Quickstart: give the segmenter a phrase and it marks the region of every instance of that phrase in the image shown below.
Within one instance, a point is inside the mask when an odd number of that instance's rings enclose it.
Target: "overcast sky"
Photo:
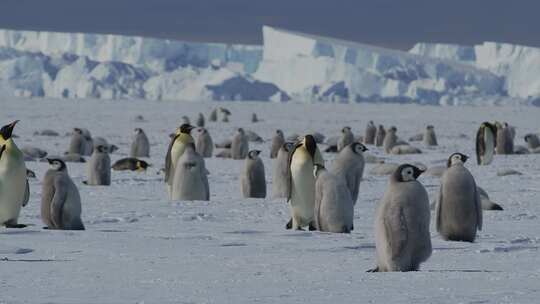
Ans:
[[[345,39],[388,47],[406,49],[420,41],[472,44],[488,40],[540,46],[540,0],[337,0],[115,0],[0,0],[0,28],[81,32],[115,33],[173,38],[184,40],[257,44],[262,42],[261,26],[266,24],[293,30]]]

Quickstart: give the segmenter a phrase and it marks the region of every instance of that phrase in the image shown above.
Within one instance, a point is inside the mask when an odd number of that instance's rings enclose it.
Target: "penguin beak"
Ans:
[[[462,159],[464,163],[469,159],[469,157],[465,155],[462,155]]]
[[[13,130],[15,126],[19,121],[18,119],[10,124],[7,125],[1,128],[0,133],[0,134],[4,139],[5,140],[9,140],[7,139],[11,138]]]
[[[415,167],[414,170],[413,175],[416,180],[421,174],[425,172],[426,171],[417,167]]]
[[[50,164],[52,164],[53,160],[49,158],[46,158],[47,162]]]

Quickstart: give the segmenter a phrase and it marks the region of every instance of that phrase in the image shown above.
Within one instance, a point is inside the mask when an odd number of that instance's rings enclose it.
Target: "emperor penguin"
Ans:
[[[83,150],[81,154],[82,155],[90,156],[93,153],[94,145],[92,136],[89,130],[84,128],[81,129],[84,139],[84,146]]]
[[[319,165],[324,166],[324,161],[313,136],[308,134],[298,143],[295,146],[289,157],[289,185],[288,202],[291,214],[291,219],[285,228],[299,230],[306,226],[310,226],[310,229],[315,229],[314,224],[315,183],[315,179],[313,174],[314,166]]]
[[[257,123],[259,120],[256,113],[252,113],[252,115],[251,122],[253,123]]]
[[[229,118],[228,118],[231,114],[231,113],[228,109],[224,108],[220,108],[220,111],[222,115],[222,122],[229,122]]]
[[[477,231],[482,229],[482,212],[481,201],[474,177],[464,165],[468,157],[460,153],[453,153],[449,158],[447,164],[447,169],[442,176],[436,213],[436,229],[444,240],[474,242]]]
[[[537,135],[535,134],[529,134],[525,135],[524,139],[527,144],[529,149],[532,150],[536,149],[536,148],[540,147],[540,141]]]
[[[426,129],[423,136],[423,142],[425,146],[436,146],[438,145],[436,136],[433,125],[428,125],[426,128]]]
[[[375,232],[375,240],[377,259],[377,266],[368,272],[411,271],[417,271],[422,263],[426,261],[431,255],[432,251],[430,232],[430,214],[428,194],[423,185],[416,180],[424,171],[411,164],[403,164],[398,167],[394,173],[390,176],[388,185],[382,199],[379,203],[374,226]]]
[[[488,122],[483,122],[480,126],[477,132],[476,139],[476,151],[477,161],[478,165],[489,165],[493,160],[493,156],[495,152],[497,129],[494,125]]]
[[[277,157],[278,153],[278,152],[285,142],[284,134],[283,134],[282,130],[278,129],[275,133],[272,139],[270,155],[270,158],[273,159]]]
[[[241,187],[242,193],[244,198],[266,198],[266,184],[264,164],[262,160],[259,156],[261,151],[257,150],[252,150],[248,152],[248,157],[246,158],[245,165],[240,178],[241,182]]]
[[[42,186],[41,211],[41,217],[43,221],[48,229],[77,230],[85,230],[81,217],[82,210],[81,205],[81,200],[79,192],[76,186],[70,177],[65,163],[60,159],[51,159],[47,159],[50,165],[50,169],[45,174]]]
[[[111,162],[107,147],[103,145],[99,145],[94,148],[94,151],[91,156],[87,164],[87,180],[83,182],[87,185],[103,185],[107,186],[111,184]]]
[[[338,177],[342,177],[345,181],[347,187],[351,194],[353,205],[355,205],[358,197],[360,183],[362,179],[364,170],[365,163],[363,153],[368,150],[362,143],[355,142],[345,147],[345,148],[339,153],[334,161],[331,173]]]
[[[232,140],[231,147],[231,154],[233,159],[245,159],[247,156],[249,150],[249,146],[248,139],[246,135],[244,130],[242,128],[238,128],[236,133]]]
[[[129,157],[127,158],[123,158],[118,160],[112,165],[112,169],[116,171],[123,171],[127,170],[132,171],[146,171],[149,166],[151,165],[146,162],[146,161],[135,158]]]
[[[175,171],[175,167],[178,160],[184,152],[186,146],[194,143],[194,139],[191,135],[191,130],[195,128],[188,124],[182,124],[176,131],[169,144],[165,160],[165,182],[167,185],[167,189],[170,197],[172,193],[172,188],[173,178]]]
[[[342,134],[337,144],[337,150],[338,152],[342,150],[345,147],[353,142],[354,142],[354,135],[350,127],[346,126],[341,130]]]
[[[87,155],[85,154],[86,148],[86,139],[81,128],[74,128],[72,133],[68,151],[69,154],[74,154]]]
[[[398,140],[396,132],[397,132],[397,128],[393,125],[388,131],[385,136],[384,138],[383,145],[385,153],[390,154],[392,149],[396,144],[397,140]]]
[[[373,121],[369,121],[369,122],[366,127],[365,132],[364,140],[364,144],[374,145],[377,131],[377,127],[375,126]]]
[[[18,219],[21,207],[25,206],[28,202],[30,193],[29,190],[29,184],[27,178],[27,169],[25,165],[23,153],[19,149],[13,140],[13,130],[18,121],[13,122],[0,128],[0,224],[8,228],[23,228],[27,226],[23,224],[18,224]]]
[[[205,127],[205,119],[203,114],[201,113],[199,113],[198,116],[196,123],[197,127],[201,128]]]
[[[376,133],[375,140],[375,144],[377,147],[381,147],[383,144],[386,133],[385,129],[383,125],[379,125]]]
[[[108,153],[112,153],[118,150],[119,149],[116,145],[112,144],[109,144],[107,140],[105,138],[101,137],[93,137],[92,140],[93,144],[93,148],[94,148],[100,145],[105,146],[107,149]]]
[[[275,159],[274,159],[272,179],[272,198],[287,198],[289,191],[289,164],[288,164],[290,152],[294,149],[294,144],[290,142],[285,142],[280,148]]]
[[[198,134],[196,144],[196,150],[201,156],[205,158],[209,158],[212,157],[213,151],[213,141],[207,129],[203,128],[199,128],[198,130]]]
[[[507,123],[502,124],[497,124],[496,150],[496,154],[513,154],[514,148],[512,130]]]
[[[129,156],[134,158],[141,157],[149,157],[150,155],[150,146],[148,138],[144,131],[140,128],[136,128],[134,131],[134,135],[133,140],[131,145],[130,154]]]
[[[314,174],[316,180],[315,187],[315,204],[314,208],[315,228],[320,231],[338,233],[350,233],[353,229],[353,225],[354,207],[350,192],[343,178],[335,175],[329,172],[321,165],[315,165]]]
[[[182,124],[191,124],[189,117],[184,115],[184,116],[181,117],[182,121]]]
[[[212,122],[216,122],[217,120],[217,108],[214,108],[211,112],[209,116],[209,121]]]
[[[204,158],[196,152],[194,143],[190,143],[185,146],[184,151],[176,163],[172,187],[171,200],[197,200],[208,201],[210,196],[208,178],[208,172],[205,166]]]

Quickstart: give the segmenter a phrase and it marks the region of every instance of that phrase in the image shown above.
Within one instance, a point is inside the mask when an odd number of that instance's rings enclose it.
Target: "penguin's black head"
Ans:
[[[75,128],[74,127],[73,132],[77,134],[82,134],[82,130],[79,128]]]
[[[314,167],[313,173],[315,178],[317,178],[320,173],[325,170],[326,170],[324,166],[320,164],[315,164]]]
[[[308,151],[312,158],[316,155],[315,154],[317,147],[316,142],[313,136],[309,134],[304,137],[303,144],[304,144],[307,151]]]
[[[136,168],[139,170],[146,170],[149,166],[149,165],[146,161],[140,160],[136,160]]]
[[[397,127],[393,126],[391,127],[390,127],[389,131],[393,132],[397,132]]]
[[[361,143],[357,142],[355,142],[351,144],[351,148],[353,152],[357,154],[362,155],[362,152],[364,152],[368,150],[366,146]]]
[[[244,134],[244,129],[242,128],[238,128],[237,131],[239,133]]]
[[[379,130],[384,131],[384,126],[383,125],[379,125],[378,128]]]
[[[138,134],[143,133],[143,130],[140,128],[135,128],[134,131],[137,135]]]
[[[294,148],[294,143],[290,142],[285,142],[282,146],[283,149],[287,152],[291,152]]]
[[[107,153],[108,151],[108,147],[104,145],[99,145],[95,147],[95,151],[96,150],[101,153]]]
[[[344,133],[348,132],[352,129],[348,126],[344,126],[346,127],[342,128],[341,132]]]
[[[283,133],[282,130],[278,129],[276,130],[276,134],[283,137]]]
[[[396,170],[393,175],[393,177],[396,181],[401,182],[407,182],[416,180],[425,170],[423,170],[413,165],[409,164],[401,164]]]
[[[19,121],[20,120],[16,120],[16,121],[4,126],[0,129],[0,136],[6,141],[12,137],[12,133],[15,126]]]
[[[260,150],[252,150],[248,152],[248,157],[251,159],[256,159],[261,152]]]
[[[180,133],[189,134],[191,133],[191,130],[195,128],[195,127],[189,124],[182,124],[180,127]]]
[[[489,122],[483,122],[481,125],[482,128],[488,128],[493,132],[491,133],[496,134],[497,130],[497,129],[496,125],[493,124]]]
[[[448,168],[456,164],[463,164],[468,160],[468,156],[465,155],[461,153],[457,152],[458,153],[454,153],[448,158],[447,165]]]
[[[67,168],[65,163],[63,160],[56,158],[47,158],[48,163],[50,164],[53,170],[60,171],[65,171]]]
[[[430,130],[434,129],[434,126],[433,125],[429,125],[426,127],[429,131]]]

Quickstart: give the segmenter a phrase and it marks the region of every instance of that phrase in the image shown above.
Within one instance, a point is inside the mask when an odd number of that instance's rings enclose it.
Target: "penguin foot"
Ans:
[[[379,272],[379,267],[378,266],[372,269],[367,270],[366,272],[372,273],[377,272]]]
[[[83,184],[88,185],[88,181],[82,181]]]
[[[306,230],[301,227],[297,227],[296,230],[299,231],[304,231]]]
[[[317,229],[315,226],[314,222],[313,221],[309,223],[309,231],[316,231]]]
[[[292,221],[293,223],[292,219],[292,217],[286,225],[286,229],[288,230],[292,229]]]
[[[27,225],[23,224],[9,223],[5,223],[5,227],[8,228],[18,228],[18,229],[27,227]]]

